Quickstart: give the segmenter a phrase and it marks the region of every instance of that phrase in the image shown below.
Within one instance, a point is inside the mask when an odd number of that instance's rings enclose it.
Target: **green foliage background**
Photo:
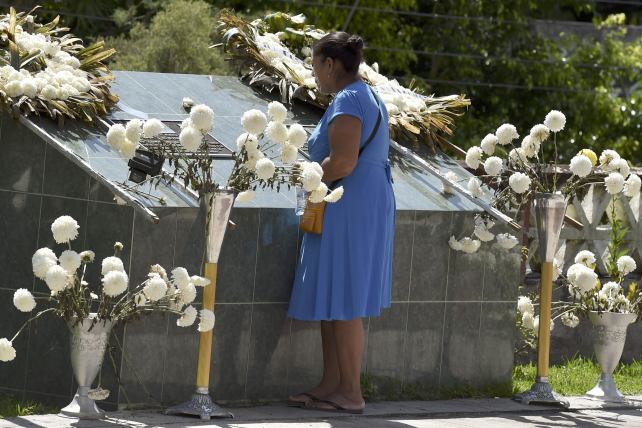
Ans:
[[[642,163],[641,137],[642,111],[642,6],[580,0],[361,0],[352,14],[353,0],[310,1],[266,0],[109,0],[98,2],[87,0],[52,0],[44,3],[46,13],[61,13],[64,21],[80,35],[90,38],[105,38],[120,51],[112,66],[117,69],[188,73],[233,73],[224,62],[219,50],[207,48],[214,42],[215,15],[219,8],[227,7],[252,18],[277,10],[306,14],[310,23],[329,30],[345,28],[364,37],[367,45],[366,56],[369,62],[378,62],[383,73],[406,84],[413,82],[425,92],[440,95],[465,92],[473,101],[469,112],[459,120],[452,142],[463,148],[478,144],[484,136],[506,121],[515,124],[522,135],[526,135],[532,125],[541,122],[550,109],[559,109],[567,115],[567,128],[560,136],[563,159],[567,160],[583,147],[598,151],[613,147],[635,164]],[[607,18],[614,13],[626,13],[625,19]],[[26,8],[35,2],[17,1],[18,7]]]

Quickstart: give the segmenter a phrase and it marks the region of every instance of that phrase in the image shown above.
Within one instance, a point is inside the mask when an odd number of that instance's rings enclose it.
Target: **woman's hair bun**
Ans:
[[[363,48],[364,44],[363,40],[360,36],[356,35],[350,35],[346,42],[347,46],[351,48],[356,52],[360,52]]]

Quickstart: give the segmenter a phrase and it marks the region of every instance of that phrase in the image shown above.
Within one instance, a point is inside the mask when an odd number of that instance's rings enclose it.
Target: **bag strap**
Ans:
[[[373,96],[377,102],[378,113],[378,117],[375,125],[372,131],[364,145],[360,148],[358,157],[360,156],[367,146],[371,143],[375,136],[380,126],[382,119],[382,115],[381,110],[380,101],[376,94],[372,88],[372,87],[368,86]],[[331,183],[328,187],[332,191],[336,186],[343,178],[341,178]]]

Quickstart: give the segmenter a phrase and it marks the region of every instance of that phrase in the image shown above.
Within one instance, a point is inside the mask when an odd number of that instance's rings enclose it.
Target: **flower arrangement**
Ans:
[[[256,189],[268,187],[279,191],[282,185],[300,185],[307,191],[312,202],[337,202],[343,194],[342,186],[330,192],[323,181],[323,170],[317,162],[297,162],[298,150],[307,142],[307,133],[300,124],[285,125],[287,110],[285,106],[276,100],[268,104],[267,115],[259,109],[248,110],[242,115],[241,124],[246,132],[239,135],[236,141],[237,151],[233,153],[234,165],[226,183],[217,183],[213,177],[213,159],[206,155],[206,144],[203,138],[214,126],[214,114],[211,108],[203,104],[191,107],[189,102],[183,102],[190,111],[189,116],[182,122],[178,148],[162,139],[150,150],[157,156],[168,159],[174,170],[174,177],[179,179],[203,196],[222,188],[232,189],[236,193],[238,202],[247,202],[254,199]],[[142,138],[156,138],[163,132],[164,126],[157,118],[144,121],[134,119],[125,125],[117,124],[111,126],[106,135],[107,142],[127,159],[132,158],[143,142]],[[164,179],[162,174],[157,180]]]
[[[16,290],[13,297],[14,306],[21,312],[30,313],[36,309],[38,300],[46,301],[49,307],[41,310],[26,322],[11,339],[0,338],[0,361],[12,361],[17,355],[12,343],[30,322],[48,313],[52,313],[69,322],[79,323],[94,314],[91,325],[108,321],[123,323],[154,312],[167,312],[179,316],[175,323],[181,327],[189,327],[199,318],[198,331],[208,331],[214,327],[214,312],[204,309],[199,311],[190,304],[197,298],[197,288],[208,286],[209,280],[199,276],[190,276],[184,267],[175,267],[169,277],[164,268],[158,264],[151,266],[147,279],[137,286],[130,288],[129,279],[119,254],[123,249],[123,244],[116,242],[114,246],[114,255],[103,259],[101,263],[102,287],[98,294],[85,280],[85,274],[95,261],[96,255],[89,249],[79,253],[71,249],[71,242],[77,238],[79,226],[75,219],[67,215],[57,218],[52,224],[51,229],[55,242],[69,246],[57,256],[52,249],[45,247],[37,250],[32,257],[33,274],[45,283],[49,296],[39,292],[35,295],[24,287]]]
[[[324,109],[330,104],[331,97],[318,92],[311,65],[312,44],[328,33],[307,24],[303,15],[292,16],[281,12],[268,15],[264,18],[248,22],[227,9],[220,12],[218,33],[223,36],[222,46],[231,59],[235,61],[245,78],[252,85],[279,90],[283,102],[289,102],[295,98]],[[395,80],[390,80],[378,72],[378,65],[362,63],[358,72],[364,81],[374,87],[386,104],[389,115],[391,138],[401,143],[417,145],[424,143],[435,150],[435,143],[450,146],[445,137],[452,135],[454,118],[463,114],[462,109],[471,104],[463,94],[443,97],[425,96],[409,88],[405,88]]]
[[[582,149],[572,158],[568,169],[560,165],[557,153],[558,135],[565,127],[566,117],[562,112],[554,110],[547,114],[543,123],[534,125],[518,146],[515,142],[519,137],[518,130],[512,124],[506,123],[498,127],[495,133],[486,135],[478,146],[471,147],[466,154],[465,163],[477,176],[469,178],[465,187],[474,197],[481,198],[485,196],[483,185],[487,186],[490,190],[492,206],[504,212],[514,212],[516,217],[524,205],[530,202],[537,193],[557,193],[562,195],[568,200],[583,193],[590,185],[603,185],[609,194],[618,197],[622,194],[631,197],[640,192],[640,179],[636,174],[630,174],[629,163],[613,150],[605,150],[599,157],[590,149]],[[473,235],[459,240],[451,236],[451,248],[468,252],[475,252],[483,242],[491,241],[495,236],[488,231],[494,224],[480,215],[476,220]],[[511,248],[518,243],[517,238],[504,234],[495,237],[502,248]],[[543,145],[552,143],[555,155],[553,159],[544,159]],[[460,181],[459,177],[450,177]]]
[[[27,13],[17,13],[12,6],[8,15],[0,15],[0,56],[5,64],[0,69],[0,104],[4,110],[25,115],[44,113],[56,120],[63,121],[65,117],[90,122],[96,117],[105,115],[108,109],[118,101],[117,97],[110,92],[109,83],[114,77],[103,62],[115,53],[115,49],[105,49],[103,41],[85,47],[81,40],[72,35],[67,28],[59,27],[59,17],[46,24],[37,22],[37,17],[34,13],[38,7]]]

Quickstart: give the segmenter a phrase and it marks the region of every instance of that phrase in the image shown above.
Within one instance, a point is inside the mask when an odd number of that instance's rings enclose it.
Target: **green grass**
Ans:
[[[562,364],[551,367],[549,379],[554,390],[562,395],[571,396],[583,395],[595,386],[600,373],[598,365],[589,359],[581,358],[574,358]],[[629,395],[642,395],[642,360],[627,364],[620,364],[614,374],[615,383],[622,394]],[[530,388],[535,378],[536,367],[533,363],[526,365],[518,365],[513,368],[513,393],[522,392]]]
[[[29,401],[27,402],[22,402],[11,396],[5,395],[0,395],[0,419],[17,416],[26,416],[36,414],[50,413],[52,410],[42,405],[42,404]]]

